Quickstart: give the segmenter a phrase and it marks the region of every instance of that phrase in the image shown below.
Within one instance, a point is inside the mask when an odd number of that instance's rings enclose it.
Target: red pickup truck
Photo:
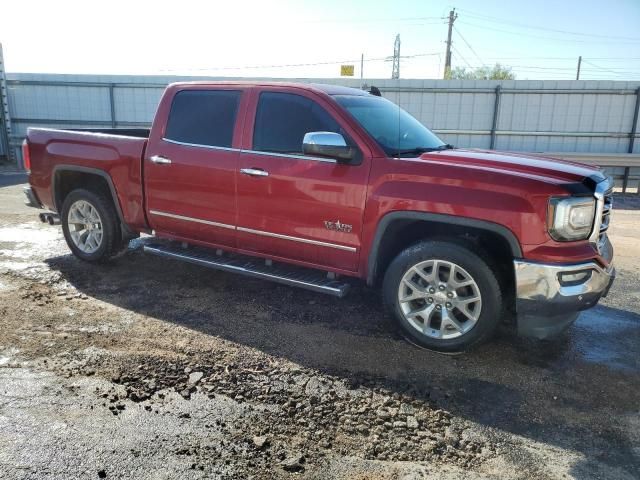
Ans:
[[[141,232],[157,237],[143,246],[148,253],[343,296],[353,276],[381,289],[384,302],[407,338],[425,347],[445,351],[463,350],[488,338],[502,320],[515,319],[520,334],[543,338],[562,332],[584,309],[594,306],[614,282],[613,253],[606,231],[610,220],[612,183],[598,168],[538,156],[456,148],[447,144],[409,114],[381,96],[340,86],[271,83],[200,82],[172,84],[166,88],[150,130],[124,129],[81,131],[30,128],[22,152],[30,171],[27,204],[49,210],[39,216],[44,221],[61,224],[70,250],[83,261],[100,262],[116,256]]]

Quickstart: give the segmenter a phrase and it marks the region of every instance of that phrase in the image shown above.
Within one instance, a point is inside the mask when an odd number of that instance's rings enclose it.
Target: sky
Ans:
[[[442,78],[448,14],[454,6],[458,16],[454,24],[452,66],[472,68],[498,63],[511,67],[518,79],[575,79],[578,56],[583,56],[581,79],[640,80],[640,0],[482,0],[368,0],[181,1],[113,0],[108,1],[46,0],[6,1],[0,11],[0,37],[7,72],[189,75],[265,77],[329,78],[340,76],[340,64],[354,64],[356,77],[360,76],[360,58],[364,55],[363,78],[391,78],[394,37],[399,33],[401,41],[400,78]]]

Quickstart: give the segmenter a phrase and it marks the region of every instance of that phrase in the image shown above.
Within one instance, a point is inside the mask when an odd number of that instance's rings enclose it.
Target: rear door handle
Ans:
[[[172,162],[170,159],[159,155],[155,155],[150,157],[151,162],[155,163],[156,164],[171,164]]]
[[[270,176],[268,172],[264,170],[256,168],[244,168],[240,170],[241,173],[246,175],[253,176],[265,177]]]

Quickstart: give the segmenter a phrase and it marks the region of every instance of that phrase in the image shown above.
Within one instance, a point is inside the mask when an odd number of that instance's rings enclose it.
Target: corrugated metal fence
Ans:
[[[532,152],[579,152],[610,155],[640,153],[638,126],[638,109],[640,105],[640,82],[596,81],[559,81],[385,80],[366,80],[367,84],[379,87],[385,97],[399,104],[445,140],[457,146]],[[12,131],[10,141],[15,149],[25,135],[27,126],[46,126],[64,128],[95,126],[102,127],[149,126],[163,90],[168,83],[186,80],[201,80],[203,77],[22,74],[8,74],[7,89]],[[294,81],[328,83],[360,87],[360,79],[298,79]],[[634,179],[640,176],[640,168],[635,171],[621,163],[619,171]]]

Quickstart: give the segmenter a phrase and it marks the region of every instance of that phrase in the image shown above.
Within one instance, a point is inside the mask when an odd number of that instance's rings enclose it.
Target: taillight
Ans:
[[[27,171],[31,171],[31,163],[29,147],[27,140],[25,139],[22,144],[22,153],[24,166]]]

